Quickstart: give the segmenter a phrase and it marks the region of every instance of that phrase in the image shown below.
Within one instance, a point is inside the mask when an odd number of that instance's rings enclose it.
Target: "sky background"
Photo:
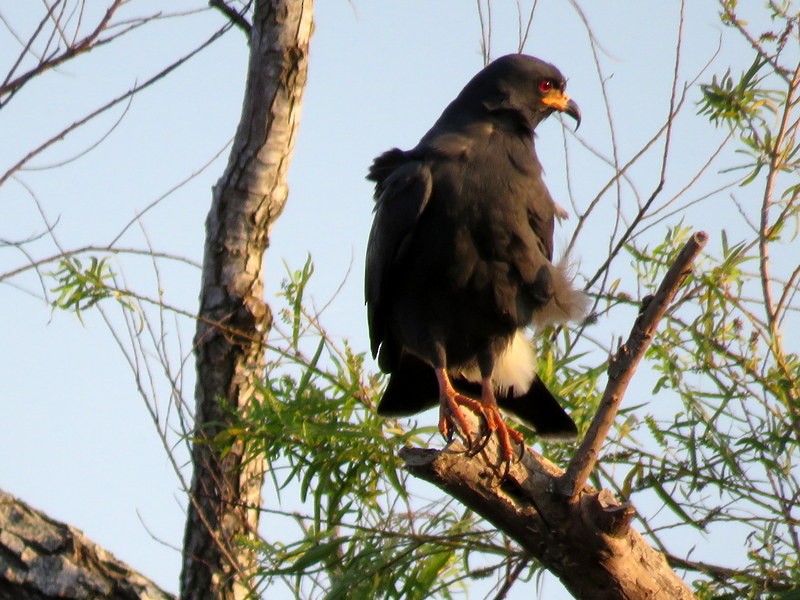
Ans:
[[[347,337],[355,349],[368,348],[362,293],[363,254],[371,221],[371,188],[363,178],[373,157],[391,147],[411,148],[482,63],[477,4],[460,0],[318,1],[300,132],[289,177],[290,195],[286,210],[274,228],[265,268],[267,299],[272,303],[287,264],[298,269],[311,254],[317,270],[310,289],[316,306],[324,306],[344,282],[322,319],[332,337]],[[53,517],[68,522],[167,589],[176,592],[184,521],[180,488],[123,355],[97,311],[86,312],[82,322],[72,314],[50,311],[37,275],[29,273],[0,286],[0,345],[0,420],[5,426],[0,441],[0,486]],[[239,119],[247,56],[245,37],[235,29],[162,81],[135,97],[125,115],[119,106],[30,162],[29,168],[0,188],[0,240],[24,240],[44,230],[38,201],[63,249],[110,242],[146,207],[194,173],[198,174],[147,212],[117,243],[123,247],[151,247],[200,261],[211,188],[225,167],[226,147]],[[624,164],[661,126],[669,109],[680,9],[678,2],[609,0],[582,5],[599,43],[600,74],[581,17],[567,1],[539,0],[525,51],[557,65],[568,78],[568,92],[580,105],[584,120],[577,134],[589,150],[554,117],[538,129],[537,148],[552,195],[572,213],[585,207],[614,172],[600,157],[612,156],[612,131],[599,80],[605,80],[619,158]],[[160,21],[34,81],[0,111],[0,169],[2,173],[34,147],[104,101],[123,92],[199,44],[225,22],[220,12],[208,10]],[[748,68],[750,61],[743,45],[719,25],[716,1],[689,2],[685,12],[679,86],[692,79],[712,60],[704,81],[732,66],[735,72]],[[574,252],[582,273],[592,273],[604,258],[617,213],[632,214],[639,196],[647,196],[659,180],[660,153],[655,152],[631,172],[633,184],[605,197]],[[680,191],[724,136],[696,114],[697,86],[688,90],[688,106],[676,122],[665,197]],[[159,266],[164,301],[191,312],[196,309],[199,269],[165,262]],[[515,2],[494,2],[491,56],[517,51],[519,40]],[[160,290],[149,260],[126,258],[114,264],[127,284],[155,299]],[[0,15],[26,40],[41,14],[40,4],[0,0]],[[689,210],[685,223],[715,233],[724,225],[734,233],[742,226],[735,216]],[[168,330],[172,362],[177,366],[189,353],[194,324],[183,320]],[[0,24],[0,62],[4,74],[19,51],[19,42]],[[632,309],[599,326],[602,338],[626,334],[635,315]],[[133,0],[124,9],[129,16],[175,9],[175,3]],[[0,244],[0,273],[27,263],[20,251]],[[707,178],[690,192],[697,197],[732,180],[723,174]],[[35,257],[57,253],[53,239],[46,237],[25,247]],[[650,398],[645,376],[629,393],[630,404]],[[183,375],[184,397],[191,399],[194,379],[190,359]],[[557,245],[562,248],[576,222],[572,218],[556,232]],[[90,153],[57,168],[46,168],[81,153],[114,128]],[[550,578],[543,598],[567,598]],[[653,225],[653,240],[663,239],[668,223]],[[185,0],[180,9],[202,9],[205,3]],[[166,407],[167,387],[161,380],[156,391]],[[731,155],[724,153],[710,170],[716,173]],[[636,295],[632,271],[622,285]]]

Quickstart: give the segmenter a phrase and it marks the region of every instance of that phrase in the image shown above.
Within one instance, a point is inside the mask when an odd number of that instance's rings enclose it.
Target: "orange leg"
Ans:
[[[505,466],[504,475],[508,474],[511,462],[519,458],[524,450],[524,438],[519,432],[509,426],[503,418],[498,408],[493,387],[489,379],[483,379],[481,400],[482,412],[485,416],[489,431],[496,432],[499,438],[501,457],[501,466]],[[512,441],[520,445],[519,452],[515,451]]]
[[[524,448],[524,439],[521,434],[507,425],[500,414],[490,380],[484,379],[482,383],[482,392],[480,401],[472,399],[456,391],[444,369],[435,369],[440,389],[440,409],[439,430],[446,439],[450,440],[455,431],[462,436],[470,452],[474,454],[482,450],[492,433],[496,432],[499,439],[501,455],[501,466],[505,466],[503,476],[508,473],[511,464],[518,456],[512,442],[519,444]],[[476,443],[473,430],[461,411],[464,406],[486,419],[487,435]]]
[[[454,431],[458,432],[464,439],[468,448],[472,451],[473,445],[473,433],[467,421],[461,411],[461,407],[467,407],[477,414],[483,414],[483,408],[481,403],[457,392],[454,388],[445,370],[439,368],[435,369],[440,391],[440,407],[439,430],[448,441],[452,438]]]

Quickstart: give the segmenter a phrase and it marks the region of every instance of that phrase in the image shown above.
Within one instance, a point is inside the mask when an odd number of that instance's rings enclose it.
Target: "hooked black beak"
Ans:
[[[576,125],[575,130],[579,128],[581,121],[581,113],[579,108],[576,102],[571,99],[569,99],[563,111],[570,116],[576,121]]]

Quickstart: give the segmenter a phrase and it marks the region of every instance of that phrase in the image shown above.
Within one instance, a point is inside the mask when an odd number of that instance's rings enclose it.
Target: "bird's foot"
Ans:
[[[474,454],[480,451],[488,440],[488,432],[476,445],[473,435],[472,427],[461,411],[462,407],[466,407],[479,415],[484,415],[483,405],[478,401],[461,394],[455,392],[451,394],[445,394],[440,404],[439,430],[448,442],[452,440],[453,435],[456,431],[463,438],[469,452]]]
[[[498,437],[499,445],[500,463],[494,466],[494,471],[500,480],[506,477],[509,473],[511,464],[520,460],[525,451],[524,437],[517,431],[508,425],[504,420],[495,403],[490,405],[481,403],[482,413],[485,417],[489,434],[496,433]],[[515,449],[512,442],[516,442],[518,449]]]
[[[469,456],[474,456],[485,448],[493,433],[498,435],[500,458],[500,463],[492,468],[500,480],[508,475],[511,464],[521,459],[524,448],[524,438],[520,433],[507,425],[503,419],[496,404],[488,404],[457,393],[451,394],[446,394],[440,405],[439,430],[448,441],[452,440],[455,431],[463,438]],[[478,438],[467,420],[461,411],[464,407],[468,408],[484,419],[486,427],[482,435]],[[518,446],[517,450],[514,446],[514,441]]]

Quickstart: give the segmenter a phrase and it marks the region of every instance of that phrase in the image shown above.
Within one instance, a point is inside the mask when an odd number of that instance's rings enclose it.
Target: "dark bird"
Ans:
[[[413,414],[440,403],[439,429],[448,440],[456,430],[474,451],[477,442],[460,410],[466,406],[484,417],[489,432],[498,432],[507,465],[514,455],[512,440],[522,443],[522,436],[504,423],[497,406],[519,417],[544,436],[575,436],[577,427],[535,373],[533,349],[523,335],[523,329],[578,319],[585,314],[586,296],[572,286],[565,260],[553,265],[553,235],[555,216],[566,216],[547,191],[534,147],[534,130],[540,122],[557,110],[580,122],[580,108],[565,93],[566,80],[555,66],[529,56],[514,53],[495,60],[473,78],[412,150],[391,149],[375,159],[367,177],[376,184],[374,219],[367,246],[365,290],[372,354],[390,378],[378,407],[379,414],[397,416]]]

